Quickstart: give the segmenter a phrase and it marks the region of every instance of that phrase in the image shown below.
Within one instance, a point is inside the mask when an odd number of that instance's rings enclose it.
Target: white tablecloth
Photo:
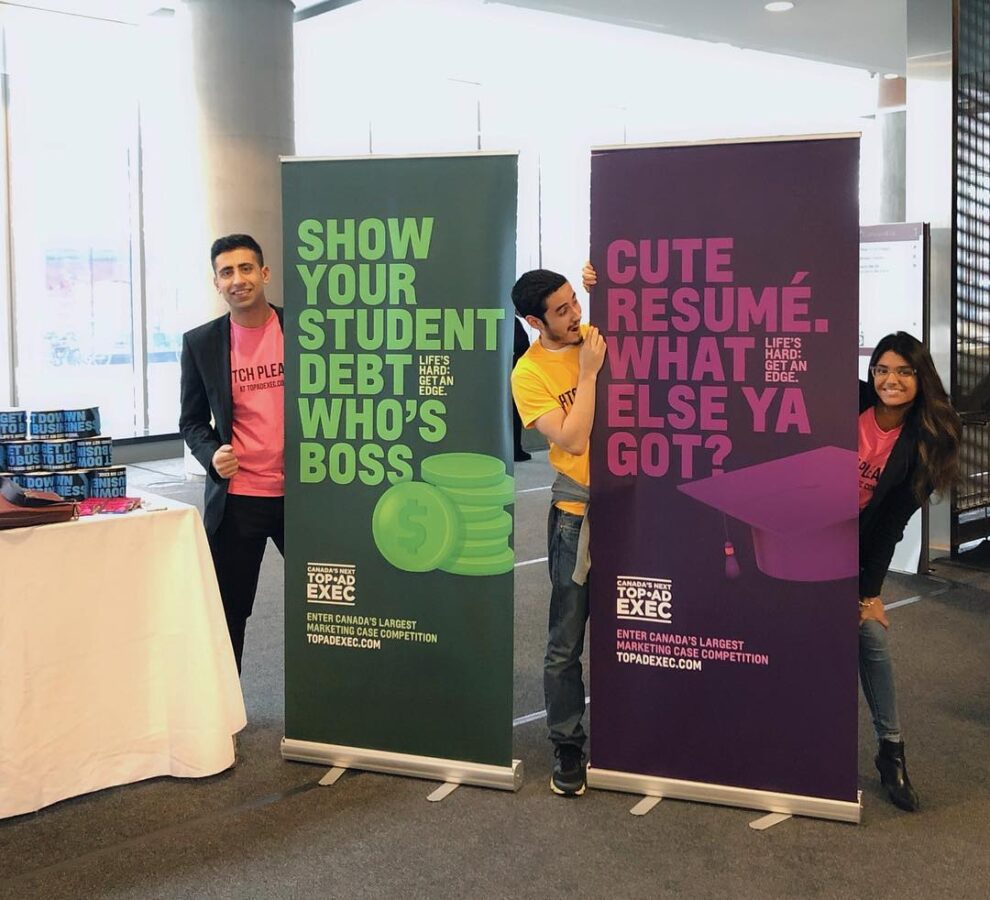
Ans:
[[[221,772],[235,762],[231,736],[246,725],[244,705],[205,533],[197,510],[167,500],[168,509],[88,518],[68,523],[0,531],[0,818],[30,812],[68,797],[160,775],[199,777]]]

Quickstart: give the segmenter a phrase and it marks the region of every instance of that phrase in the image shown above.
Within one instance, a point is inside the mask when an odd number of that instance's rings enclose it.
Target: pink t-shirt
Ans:
[[[896,441],[902,430],[902,425],[888,431],[883,431],[877,424],[874,409],[871,407],[860,414],[858,421],[859,491],[859,509],[863,510],[872,498],[881,474]]]
[[[276,497],[284,495],[284,353],[283,336],[277,315],[273,312],[263,326],[251,328],[230,322],[231,350],[231,382],[233,406],[233,426],[232,445],[240,468],[230,481],[229,492],[240,495]]]

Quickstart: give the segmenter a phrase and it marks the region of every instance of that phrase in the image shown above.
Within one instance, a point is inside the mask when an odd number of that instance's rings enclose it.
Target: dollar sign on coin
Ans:
[[[399,534],[392,539],[409,553],[414,555],[418,554],[426,539],[427,533],[422,523],[414,520],[418,519],[425,521],[428,511],[424,505],[413,499],[405,503],[398,515],[398,524]]]
[[[411,572],[429,572],[457,555],[464,539],[462,522],[453,502],[434,486],[421,482],[402,482],[391,487],[379,498],[372,516],[372,532],[376,546],[384,558],[396,568]]]

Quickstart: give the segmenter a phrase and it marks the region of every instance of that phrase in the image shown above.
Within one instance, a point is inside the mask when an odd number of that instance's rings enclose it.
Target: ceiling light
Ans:
[[[775,2],[769,2],[765,4],[764,9],[771,12],[782,12],[792,10],[795,4],[789,0],[775,0]]]
[[[892,80],[896,79],[901,76],[896,73],[887,72],[882,77],[887,80]]]

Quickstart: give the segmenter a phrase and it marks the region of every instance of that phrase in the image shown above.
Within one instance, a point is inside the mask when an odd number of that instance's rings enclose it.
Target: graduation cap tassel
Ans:
[[[723,526],[725,537],[724,549],[725,559],[725,575],[727,579],[734,580],[740,575],[741,570],[737,559],[735,555],[735,549],[733,544],[729,538],[728,532],[727,517],[723,512]]]

